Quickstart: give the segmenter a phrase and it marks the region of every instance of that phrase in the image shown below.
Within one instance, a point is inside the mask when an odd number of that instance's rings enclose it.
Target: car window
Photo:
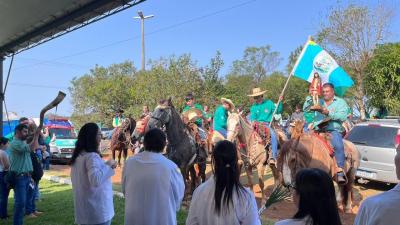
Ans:
[[[395,139],[397,132],[399,128],[392,127],[376,126],[355,126],[350,132],[346,139],[356,144],[377,147],[391,148],[395,148]]]

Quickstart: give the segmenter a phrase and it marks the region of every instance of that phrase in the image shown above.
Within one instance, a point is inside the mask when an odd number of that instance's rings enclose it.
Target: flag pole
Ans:
[[[312,37],[310,36],[309,35],[306,43],[305,43],[301,52],[297,59],[295,64],[292,69],[292,70],[289,75],[283,88],[280,95],[279,96],[277,104],[275,108],[271,117],[271,120],[269,124],[269,127],[271,127],[271,125],[278,108],[281,101],[281,98],[284,94],[288,85],[290,79],[293,75],[294,70],[297,66],[299,62],[299,60],[304,53],[305,49],[306,45],[307,47],[308,42],[312,40]]]

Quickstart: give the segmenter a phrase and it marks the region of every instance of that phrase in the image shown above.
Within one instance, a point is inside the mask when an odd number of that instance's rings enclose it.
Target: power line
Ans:
[[[9,85],[14,86],[25,87],[42,88],[56,89],[61,90],[66,90],[70,87],[62,86],[54,86],[44,85],[34,84],[20,83],[12,82],[14,83],[9,83]]]
[[[195,17],[191,19],[174,24],[164,27],[158,29],[151,32],[145,34],[145,36],[147,36],[173,29],[177,27],[191,23],[200,20],[226,12],[235,9],[239,8],[254,2],[258,0],[251,0],[238,4],[234,5],[230,7],[212,12],[201,16]],[[44,64],[47,62],[54,62],[58,60],[63,59],[69,58],[85,54],[103,49],[112,46],[120,44],[137,39],[141,37],[140,35],[136,35],[136,36],[129,38],[121,40],[104,45],[79,52],[49,60],[44,60],[43,62],[35,64],[32,64],[15,68],[13,71],[36,66]]]

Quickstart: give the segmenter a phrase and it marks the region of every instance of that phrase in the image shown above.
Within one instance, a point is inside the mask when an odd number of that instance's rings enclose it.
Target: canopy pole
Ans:
[[[0,55],[0,100],[1,104],[0,109],[0,117],[1,121],[0,130],[0,135],[3,136],[3,104],[4,100],[3,83],[3,70],[4,56]]]
[[[307,42],[304,45],[301,53],[296,61],[295,65],[293,66],[292,70],[289,75],[284,86],[283,90],[282,90],[278,100],[277,104],[271,117],[271,120],[269,124],[269,127],[271,127],[271,125],[274,119],[274,116],[276,113],[282,98],[285,92],[289,82],[290,79],[293,75],[295,67],[296,68],[299,61],[299,60],[304,53],[306,45],[308,44],[308,42],[312,40],[311,36],[308,36]]]

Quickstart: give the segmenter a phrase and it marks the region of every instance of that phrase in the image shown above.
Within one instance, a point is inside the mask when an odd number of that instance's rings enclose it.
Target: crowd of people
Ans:
[[[29,120],[28,118],[22,117],[11,136],[7,137],[0,137],[0,220],[7,219],[10,217],[7,213],[8,205],[8,199],[11,188],[14,192],[13,224],[18,225],[23,224],[23,219],[25,215],[30,218],[35,218],[43,213],[36,208],[36,203],[40,198],[39,183],[43,175],[43,170],[49,169],[49,147],[45,140],[49,138],[48,130],[43,131],[35,128],[34,122]]]
[[[146,225],[177,224],[176,215],[181,205],[185,190],[184,180],[178,167],[171,161],[162,155],[166,142],[166,137],[163,131],[155,128],[147,132],[144,137],[144,146],[145,150],[129,158],[123,170],[122,181],[122,190],[125,197],[125,225],[142,224]],[[193,194],[186,223],[192,225],[261,224],[255,197],[251,191],[243,186],[239,180],[240,174],[235,144],[225,140],[217,143],[212,152],[212,175],[207,181],[199,186]],[[71,177],[74,192],[75,220],[76,224],[110,224],[114,215],[112,192],[110,177],[114,175],[115,160],[102,161],[98,148],[100,137],[99,128],[93,123],[87,123],[81,130],[78,136],[77,148],[73,156]],[[342,224],[340,219],[333,181],[327,173],[319,169],[304,169],[297,173],[294,185],[290,186],[293,201],[297,208],[293,218],[277,222],[276,225],[284,225],[288,224],[299,225],[313,224],[318,225],[338,225]],[[399,184],[393,190],[365,200],[356,219],[355,224],[359,225],[392,224],[396,219],[400,219],[398,211],[400,202]],[[397,174],[400,180],[400,146],[395,159]]]

